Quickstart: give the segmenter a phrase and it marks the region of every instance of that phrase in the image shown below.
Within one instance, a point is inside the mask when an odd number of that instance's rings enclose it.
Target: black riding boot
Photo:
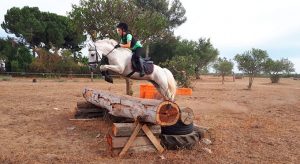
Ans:
[[[139,63],[140,71],[140,77],[143,77],[145,75],[145,71],[143,65],[143,61],[140,57],[139,59]]]
[[[109,72],[107,71],[101,71],[102,76],[106,77],[105,78],[105,82],[106,81],[110,83],[113,83],[113,79],[109,76]]]

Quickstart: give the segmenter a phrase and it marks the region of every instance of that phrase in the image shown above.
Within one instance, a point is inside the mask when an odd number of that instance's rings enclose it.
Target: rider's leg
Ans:
[[[142,49],[143,48],[137,48],[133,53],[133,58],[134,56],[136,63],[137,61],[137,66],[139,67],[140,73],[140,77],[143,77],[145,75],[145,71],[143,65],[141,57]]]

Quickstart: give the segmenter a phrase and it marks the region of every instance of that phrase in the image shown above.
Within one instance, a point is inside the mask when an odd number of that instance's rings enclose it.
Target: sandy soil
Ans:
[[[111,92],[125,94],[125,79],[115,80],[115,84],[106,83],[100,79],[92,82],[88,79],[37,79],[37,83],[32,83],[32,78],[13,78],[9,81],[0,81],[0,163],[143,163],[254,163],[300,163],[300,81],[289,79],[282,79],[279,84],[270,84],[269,79],[256,78],[252,90],[246,90],[248,78],[234,81],[233,83],[229,77],[223,86],[219,77],[203,77],[203,80],[194,81],[194,90],[192,96],[178,96],[176,102],[181,106],[191,107],[196,115],[195,123],[213,128],[215,132],[215,142],[211,145],[199,144],[192,150],[166,151],[161,155],[155,153],[149,154],[127,154],[123,159],[111,158],[106,149],[105,135],[111,125],[101,120],[89,121],[73,121],[68,119],[73,117],[73,111],[77,101],[83,101],[82,92],[83,87],[90,87],[95,89],[110,90]],[[146,81],[134,81],[134,97],[139,95],[139,84]],[[208,153],[205,148],[211,149],[212,153]]]

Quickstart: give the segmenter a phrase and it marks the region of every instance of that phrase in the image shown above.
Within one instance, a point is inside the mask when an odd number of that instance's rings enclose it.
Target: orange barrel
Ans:
[[[176,94],[179,95],[192,95],[192,89],[190,88],[178,88]]]

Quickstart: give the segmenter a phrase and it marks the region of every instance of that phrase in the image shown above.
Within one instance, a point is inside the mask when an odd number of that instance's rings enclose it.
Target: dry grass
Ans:
[[[189,106],[194,110],[196,124],[213,128],[215,132],[215,142],[208,146],[200,143],[192,150],[166,151],[161,155],[155,153],[127,154],[123,159],[111,158],[106,149],[105,135],[110,127],[109,123],[101,120],[89,121],[70,121],[73,115],[73,111],[77,101],[83,101],[81,90],[85,87],[106,90],[121,94],[125,94],[125,81],[115,79],[115,84],[106,83],[99,79],[92,82],[88,79],[67,79],[55,80],[37,79],[37,83],[32,83],[32,79],[22,78],[12,78],[8,81],[0,80],[0,163],[300,163],[300,152],[300,81],[289,79],[281,79],[281,84],[270,84],[269,79],[259,78],[255,80],[252,90],[246,90],[248,79],[237,79],[232,83],[229,76],[223,86],[219,77],[203,77],[203,80],[195,82],[192,96],[178,96],[176,102],[181,106]],[[145,82],[134,81],[134,96],[139,96],[139,84]],[[207,153],[204,148],[212,149],[212,154]]]

